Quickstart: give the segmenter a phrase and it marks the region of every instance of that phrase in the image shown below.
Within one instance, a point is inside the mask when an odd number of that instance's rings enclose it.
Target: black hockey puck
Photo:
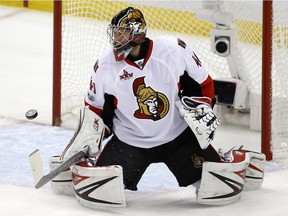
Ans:
[[[27,111],[25,115],[27,119],[31,120],[37,117],[38,115],[38,113],[36,109],[31,109]]]

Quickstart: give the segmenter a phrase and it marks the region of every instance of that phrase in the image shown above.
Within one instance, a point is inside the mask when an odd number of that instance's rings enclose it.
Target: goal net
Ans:
[[[252,129],[261,130],[261,104],[262,70],[262,15],[262,1],[221,1],[217,9],[233,15],[230,28],[235,30],[236,40],[230,42],[233,49],[233,58],[220,56],[212,52],[211,31],[216,25],[212,20],[201,18],[198,14],[203,8],[203,1],[170,1],[158,0],[154,1],[90,0],[62,0],[62,44],[61,69],[62,73],[61,84],[61,117],[63,122],[75,114],[83,103],[84,96],[88,87],[93,67],[98,57],[111,48],[106,33],[107,26],[113,16],[121,10],[129,6],[139,8],[143,13],[148,27],[147,36],[151,38],[160,34],[173,35],[183,40],[195,50],[203,65],[209,72],[213,79],[228,79],[233,77],[242,81],[248,90],[247,99],[244,107],[223,106],[217,105],[218,110],[222,112],[221,116],[229,121],[234,115],[241,114],[249,116],[248,123]],[[268,141],[274,156],[287,155],[288,147],[288,84],[288,3],[284,1],[273,1],[273,21],[272,82],[272,88],[270,92],[271,100],[271,140]]]

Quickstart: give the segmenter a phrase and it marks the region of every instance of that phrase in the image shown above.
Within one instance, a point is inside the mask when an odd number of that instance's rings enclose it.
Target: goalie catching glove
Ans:
[[[207,97],[189,97],[185,96],[181,98],[181,101],[176,101],[175,104],[179,111],[181,116],[182,116],[195,135],[198,141],[201,148],[206,149],[210,144],[213,140],[216,128],[220,125],[220,120],[216,116],[212,110],[210,106],[211,102],[211,99]]]
[[[60,157],[61,161],[66,160],[74,154],[85,147],[85,146],[89,146],[89,150],[88,154],[92,157],[96,157],[101,145],[104,136],[105,126],[102,119],[97,114],[92,111],[87,107],[85,107],[80,110],[80,116],[77,130],[76,130],[74,135]]]

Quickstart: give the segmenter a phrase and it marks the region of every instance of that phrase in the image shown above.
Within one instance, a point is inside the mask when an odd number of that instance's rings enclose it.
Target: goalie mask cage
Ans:
[[[173,35],[183,40],[193,48],[201,60],[203,65],[209,72],[213,78],[231,77],[231,69],[228,64],[228,57],[221,57],[211,51],[210,30],[215,27],[215,23],[198,19],[196,14],[204,6],[202,1],[136,1],[120,0],[116,1],[102,0],[64,0],[62,1],[54,1],[54,33],[53,100],[53,125],[59,125],[70,115],[78,111],[83,102],[86,90],[89,86],[90,77],[95,63],[99,55],[111,48],[106,32],[107,25],[116,13],[129,6],[133,6],[142,10],[148,27],[147,36],[151,38],[160,34],[166,34]],[[259,129],[261,133],[262,151],[270,161],[274,157],[287,156],[288,148],[288,84],[288,3],[284,1],[262,1],[221,1],[221,9],[233,14],[234,18],[230,27],[237,30],[237,45],[235,49],[236,61],[234,65],[241,80],[247,85],[250,95],[261,95],[262,101],[255,105],[253,109],[258,110],[257,115],[263,117]]]

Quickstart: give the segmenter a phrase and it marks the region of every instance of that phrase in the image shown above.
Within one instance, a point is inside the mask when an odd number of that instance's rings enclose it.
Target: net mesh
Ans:
[[[111,49],[106,32],[107,25],[115,14],[126,7],[131,6],[138,8],[143,12],[148,27],[147,36],[151,38],[160,34],[173,35],[182,39],[193,48],[203,65],[209,72],[213,78],[231,77],[227,59],[212,53],[210,49],[210,31],[215,25],[209,22],[197,19],[195,13],[202,8],[202,1],[139,1],[77,0],[63,0],[62,59],[62,116],[77,110],[83,103],[83,98],[88,87],[93,66],[99,55]],[[240,78],[246,83],[250,91],[257,94],[261,94],[262,48],[262,1],[224,1],[223,9],[234,14],[233,28],[237,29],[236,67]],[[287,98],[288,92],[287,82],[288,76],[288,3],[284,1],[274,1],[273,47],[272,98],[272,149],[275,154],[280,155],[287,152],[288,124],[288,102]]]

